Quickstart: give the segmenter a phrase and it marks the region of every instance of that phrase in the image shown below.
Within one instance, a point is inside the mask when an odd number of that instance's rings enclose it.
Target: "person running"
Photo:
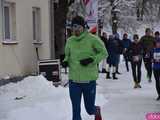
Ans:
[[[140,40],[141,43],[143,47],[143,52],[144,50],[143,55],[143,59],[144,63],[147,73],[148,82],[152,82],[151,78],[152,76],[152,65],[150,53],[154,46],[154,41],[155,41],[153,36],[150,34],[152,34],[152,30],[150,28],[146,28],[145,34]]]
[[[123,53],[124,58],[127,71],[128,73],[129,71],[129,67],[128,63],[129,61],[127,52],[129,47],[130,47],[131,43],[131,41],[132,40],[128,39],[128,34],[126,33],[124,33],[122,41]]]
[[[155,45],[155,46],[152,51],[152,57],[153,67],[153,71],[156,83],[156,87],[157,93],[158,95],[157,100],[160,100],[160,38],[156,40]]]
[[[98,65],[100,61],[108,56],[107,52],[103,43],[100,39],[100,38],[88,32],[85,28],[85,22],[84,18],[80,16],[75,16],[77,17],[73,18],[72,23],[73,35],[67,40],[65,48],[65,58],[63,61],[63,66],[65,67],[69,66],[69,89],[70,97],[72,105],[72,111],[73,115],[72,120],[82,120],[80,113],[81,113],[81,99],[83,94],[85,108],[88,114],[91,115],[95,115],[95,120],[102,120],[101,114],[99,106],[95,106],[96,86],[96,81],[98,77],[98,68],[97,63]]]
[[[129,57],[131,62],[132,74],[134,82],[135,83],[134,88],[141,88],[140,81],[141,83],[141,67],[142,63],[143,49],[141,43],[139,41],[139,37],[136,33],[133,37],[133,41],[134,39],[133,44],[132,42],[128,50],[128,55],[131,57]]]

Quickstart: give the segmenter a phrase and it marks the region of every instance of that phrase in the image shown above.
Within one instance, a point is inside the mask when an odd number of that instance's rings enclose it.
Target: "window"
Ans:
[[[33,40],[36,42],[40,42],[41,40],[41,19],[40,12],[40,8],[34,7],[33,8],[32,14],[33,16]]]
[[[16,17],[15,8],[15,4],[13,3],[5,3],[4,8],[3,12],[4,10],[4,41],[11,42],[15,41],[16,39]]]

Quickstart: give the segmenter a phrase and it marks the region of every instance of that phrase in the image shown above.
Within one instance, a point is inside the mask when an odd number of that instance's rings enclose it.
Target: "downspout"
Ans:
[[[54,5],[55,1],[54,0],[50,0],[50,7],[49,5],[50,9],[50,14],[49,12],[50,18],[50,22],[49,20],[50,26],[50,49],[51,59],[55,59],[55,39],[54,26]]]
[[[3,40],[4,38],[4,27],[3,23],[4,19],[4,11],[3,13],[4,9],[4,0],[0,0],[0,7],[1,11],[0,9],[0,14],[2,17],[0,19],[1,19],[0,23],[1,22],[0,24],[2,28],[1,27],[0,33],[1,31],[0,35],[0,39]]]

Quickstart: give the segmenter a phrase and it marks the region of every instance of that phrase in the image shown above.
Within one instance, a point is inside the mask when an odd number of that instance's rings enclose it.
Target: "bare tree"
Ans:
[[[143,23],[144,24],[152,26],[155,24],[155,22],[159,22],[160,14],[160,0],[98,0],[99,6],[98,16],[103,22],[103,26],[105,29],[109,29],[108,31],[112,30],[113,24],[114,15],[112,11],[120,11],[120,12],[116,14],[117,20],[118,18],[118,23],[116,27],[118,27],[118,30],[122,30],[125,32],[135,33],[137,29],[139,29]],[[76,8],[75,5],[74,7],[75,9],[73,10],[79,11],[77,12],[81,11],[81,14],[85,15],[85,9],[83,8],[83,4],[80,3],[84,0],[76,0],[77,2]],[[74,5],[76,4],[72,4]]]

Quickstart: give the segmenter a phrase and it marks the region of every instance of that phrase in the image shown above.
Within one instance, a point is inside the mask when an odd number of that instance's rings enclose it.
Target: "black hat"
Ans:
[[[133,37],[133,39],[139,39],[139,38],[138,34],[134,34]]]
[[[72,27],[75,23],[76,24],[83,26],[85,29],[85,22],[84,18],[80,16],[77,16],[73,18],[72,21]]]
[[[156,30],[155,35],[160,35],[159,31],[157,31]]]
[[[146,28],[145,32],[151,32],[152,30],[150,28]]]

